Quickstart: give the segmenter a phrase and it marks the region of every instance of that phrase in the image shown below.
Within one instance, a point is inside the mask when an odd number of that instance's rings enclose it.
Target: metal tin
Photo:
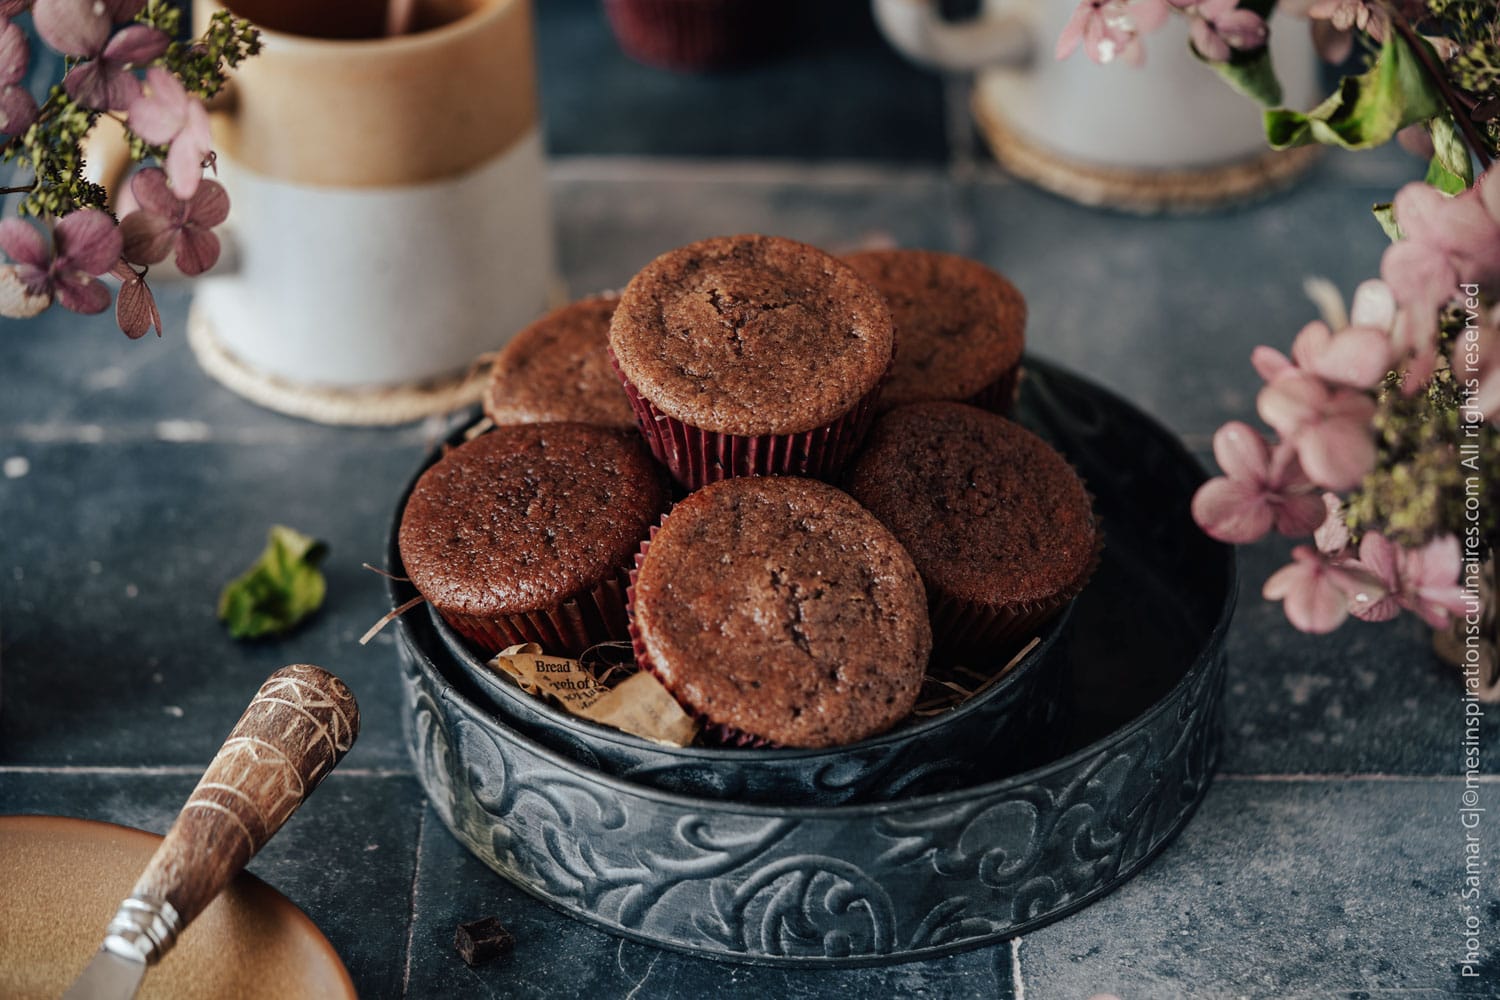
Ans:
[[[1134,408],[1075,376],[1032,362],[1021,417],[1060,446],[1094,489],[1111,540],[1096,578],[1077,601],[1072,623],[1053,653],[1068,677],[1059,698],[1070,745],[1057,759],[1018,775],[943,793],[874,803],[811,807],[752,804],[670,793],[602,773],[547,748],[496,719],[422,614],[401,623],[405,731],[419,777],[442,821],[479,859],[527,891],[588,923],[648,943],[720,960],[813,967],[879,964],[938,956],[1029,931],[1097,899],[1144,867],[1188,821],[1208,786],[1217,757],[1225,640],[1236,592],[1233,551],[1199,534],[1187,506],[1204,473],[1173,436]]]

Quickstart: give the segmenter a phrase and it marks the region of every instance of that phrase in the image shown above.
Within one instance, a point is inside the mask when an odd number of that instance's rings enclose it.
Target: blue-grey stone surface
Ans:
[[[386,610],[382,583],[359,564],[379,561],[395,497],[442,421],[389,430],[330,429],[267,413],[222,390],[195,366],[185,343],[186,289],[160,286],[167,336],[128,343],[109,322],[56,311],[28,324],[0,320],[0,809],[78,815],[162,831],[263,676],[286,661],[319,662],[348,679],[363,704],[364,734],[350,757],[252,867],[320,923],[367,997],[952,997],[1080,1000],[1106,990],[1127,999],[1500,996],[1500,835],[1486,813],[1482,892],[1463,900],[1458,812],[1461,719],[1456,674],[1433,659],[1419,623],[1353,624],[1328,638],[1297,634],[1257,592],[1287,552],[1275,541],[1242,552],[1242,603],[1230,634],[1222,773],[1194,821],[1147,872],[1108,898],[1018,942],[906,967],[813,974],[719,965],[622,941],[566,918],[502,882],[460,849],[424,803],[401,744],[395,659],[389,635],[361,648],[354,640]],[[592,0],[540,0],[537,29],[562,270],[575,293],[619,285],[657,252],[701,236],[748,230],[782,233],[838,248],[883,241],[972,253],[1007,271],[1030,299],[1032,350],[1097,379],[1155,415],[1205,457],[1213,429],[1228,418],[1252,419],[1256,379],[1246,356],[1256,342],[1285,346],[1314,312],[1298,288],[1309,274],[1327,275],[1346,291],[1376,271],[1382,242],[1366,210],[1420,170],[1397,153],[1328,156],[1299,187],[1255,205],[1187,218],[1141,218],[1080,208],[1006,179],[944,138],[962,92],[907,67],[875,42],[865,3],[801,4],[787,50],[765,66],[700,79],[639,67],[619,55]],[[250,562],[277,521],[330,541],[328,605],[286,639],[233,644],[212,618],[218,588]],[[455,924],[494,914],[513,928],[519,943],[510,961],[470,971],[451,949]],[[1484,928],[1479,981],[1461,980],[1462,922],[1472,911]],[[1486,802],[1500,803],[1491,748],[1500,745],[1500,711],[1484,722]]]

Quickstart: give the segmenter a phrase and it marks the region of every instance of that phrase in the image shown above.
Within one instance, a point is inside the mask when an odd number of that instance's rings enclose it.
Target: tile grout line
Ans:
[[[1025,1000],[1026,994],[1022,968],[1021,953],[1022,938],[1018,936],[1010,939],[1011,961],[1011,966],[1014,1000]]]
[[[403,969],[401,996],[405,997],[409,995],[409,987],[416,920],[416,915],[423,842],[427,810],[424,806],[419,816],[419,820],[416,838],[414,865],[409,897],[408,922]]]

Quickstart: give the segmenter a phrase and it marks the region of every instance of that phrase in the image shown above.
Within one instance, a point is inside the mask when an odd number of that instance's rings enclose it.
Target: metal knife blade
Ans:
[[[63,996],[63,1000],[129,1000],[134,997],[145,973],[148,964],[142,959],[127,958],[102,947]]]

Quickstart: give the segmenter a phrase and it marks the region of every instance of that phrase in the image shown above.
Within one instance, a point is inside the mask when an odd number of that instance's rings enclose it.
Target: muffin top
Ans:
[[[634,418],[629,402],[609,361],[608,344],[609,321],[619,300],[615,294],[587,298],[551,312],[522,330],[495,359],[483,401],[486,415],[499,425],[572,421],[607,427],[634,428]]]
[[[634,553],[669,501],[663,478],[636,433],[572,423],[502,426],[452,450],[420,477],[405,507],[399,532],[399,548],[408,576],[424,597],[440,610],[490,617],[552,608],[630,567]]]
[[[942,592],[986,606],[1010,606],[1052,598],[1078,586],[1091,569],[1096,552],[1095,522],[1086,488],[1065,459],[1040,438],[1010,420],[964,404],[931,401],[897,408],[877,419],[864,450],[852,466],[847,487],[907,548],[927,583]]]
[[[668,252],[648,264],[625,288],[611,324],[610,344],[621,370],[647,400],[668,416],[706,431],[738,435],[783,434],[816,429],[837,420],[880,383],[891,363],[893,340],[890,314],[882,298],[847,265],[814,247],[781,238],[747,235],[708,239]]]
[[[912,712],[933,643],[923,586],[912,560],[888,531],[845,493],[816,481],[787,477],[742,477],[716,483],[689,496],[672,510],[651,542],[637,575],[632,594],[633,625],[656,674],[685,706],[712,721],[787,747],[825,747],[851,743],[887,729]]]
[[[921,250],[878,250],[853,254],[844,259],[884,297],[891,311],[899,346],[889,381],[880,394],[881,409],[926,400],[968,400],[1017,365],[1022,357],[1027,309],[1022,295],[1007,279],[977,261],[950,254]]]

